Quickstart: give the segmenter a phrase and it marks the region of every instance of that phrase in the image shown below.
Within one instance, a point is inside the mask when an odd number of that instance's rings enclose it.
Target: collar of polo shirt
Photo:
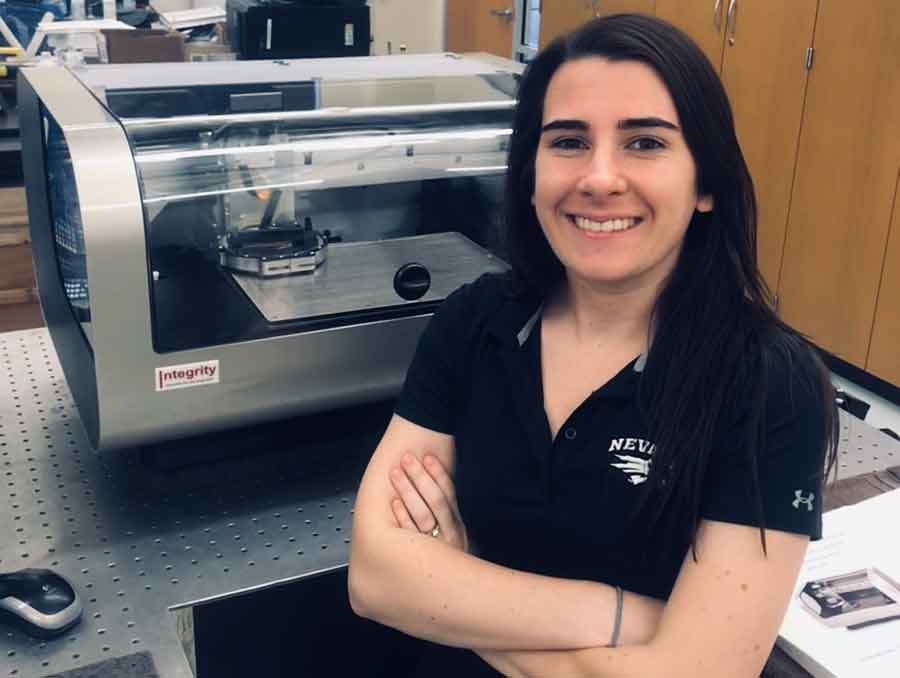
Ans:
[[[543,304],[540,304],[516,335],[517,342],[520,348],[524,346],[541,316],[543,309]],[[649,345],[648,350],[640,354],[638,358],[634,363],[633,370],[638,373],[643,372],[647,361],[647,354],[649,351]],[[651,337],[651,346],[652,344],[652,335]]]

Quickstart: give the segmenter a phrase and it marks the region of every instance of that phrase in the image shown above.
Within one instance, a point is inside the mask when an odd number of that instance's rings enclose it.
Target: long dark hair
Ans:
[[[535,157],[539,141],[546,90],[557,69],[569,60],[598,56],[613,61],[638,61],[652,68],[663,81],[675,105],[683,134],[697,167],[697,194],[712,194],[715,208],[709,213],[694,212],[678,261],[658,298],[652,316],[654,334],[639,393],[640,404],[656,447],[653,464],[655,470],[644,484],[640,507],[650,524],[656,524],[666,512],[691,516],[686,532],[695,549],[704,478],[716,439],[726,421],[735,414],[734,400],[745,402],[746,439],[740,445],[755,478],[754,493],[763,550],[767,550],[756,454],[765,442],[767,391],[774,364],[786,365],[805,379],[804,397],[822,398],[822,479],[835,467],[838,419],[828,374],[816,352],[803,336],[783,323],[772,310],[772,298],[758,270],[756,251],[756,204],[752,181],[736,137],[730,103],[716,72],[698,46],[684,33],[662,20],[643,15],[619,14],[594,20],[552,42],[529,64],[520,84],[506,180],[505,248],[511,264],[515,291],[544,298],[563,281],[566,272],[547,242],[531,201],[535,186]]]

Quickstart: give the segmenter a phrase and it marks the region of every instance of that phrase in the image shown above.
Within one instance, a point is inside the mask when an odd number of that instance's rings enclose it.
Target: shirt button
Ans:
[[[574,440],[577,434],[576,429],[572,427],[569,427],[564,430],[564,437],[568,440]]]

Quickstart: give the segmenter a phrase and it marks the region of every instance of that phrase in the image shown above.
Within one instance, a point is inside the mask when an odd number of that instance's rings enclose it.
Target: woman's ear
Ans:
[[[712,194],[705,194],[698,197],[696,209],[700,212],[706,213],[712,211],[714,206],[714,200]]]

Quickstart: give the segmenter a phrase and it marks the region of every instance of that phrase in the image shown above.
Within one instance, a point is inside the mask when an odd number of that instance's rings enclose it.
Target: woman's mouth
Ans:
[[[596,221],[582,216],[571,216],[570,218],[578,229],[591,233],[615,233],[629,230],[641,223],[642,219],[637,217],[619,218],[608,219],[600,221]]]

